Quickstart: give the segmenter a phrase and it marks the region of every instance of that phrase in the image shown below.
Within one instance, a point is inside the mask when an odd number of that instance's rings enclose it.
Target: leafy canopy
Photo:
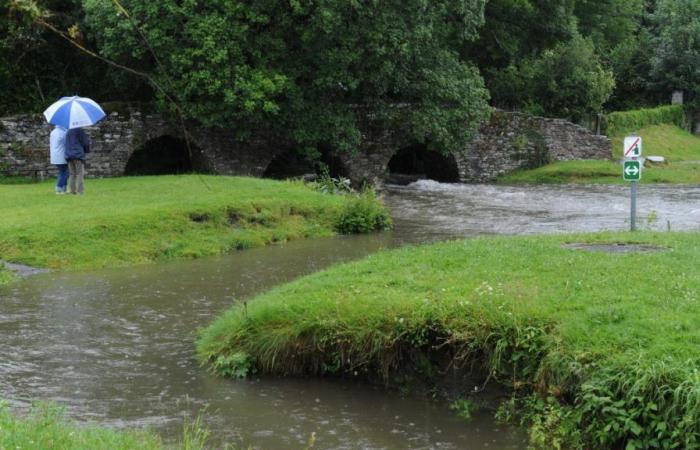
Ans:
[[[123,12],[109,0],[83,0],[88,28],[104,56],[154,74],[157,81],[179,100],[187,116],[209,126],[236,127],[243,134],[263,131],[304,148],[327,144],[345,150],[356,148],[368,117],[382,126],[407,130],[415,140],[428,141],[445,151],[458,148],[467,142],[476,123],[487,113],[487,93],[477,69],[459,57],[459,50],[477,35],[478,26],[482,23],[484,0],[388,0],[358,1],[338,0],[308,1],[154,0],[150,1],[122,0]]]
[[[512,107],[524,109],[533,114],[566,117],[578,120],[585,114],[599,111],[611,93],[614,87],[614,79],[611,72],[604,69],[595,53],[592,41],[578,36],[569,41],[561,43],[535,57],[525,59],[517,65],[511,65],[497,75],[493,81],[493,89],[501,92],[500,101]]]
[[[683,90],[690,96],[690,100],[697,106],[700,102],[700,0],[659,0],[657,9],[651,17],[658,30],[653,42],[655,51],[651,60],[653,82],[668,92],[677,89]]]

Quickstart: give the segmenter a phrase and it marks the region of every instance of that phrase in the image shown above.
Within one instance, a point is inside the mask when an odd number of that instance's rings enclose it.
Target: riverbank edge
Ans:
[[[389,386],[418,386],[449,401],[461,398],[471,400],[490,382],[511,393],[509,399],[501,404],[496,417],[526,426],[532,446],[540,448],[698,448],[700,384],[688,368],[666,361],[634,363],[592,349],[573,352],[559,332],[561,324],[547,315],[526,308],[523,312],[486,306],[475,308],[471,305],[435,306],[431,298],[431,286],[415,294],[426,299],[412,302],[405,308],[397,308],[394,300],[385,299],[374,309],[361,300],[362,295],[383,297],[381,285],[376,291],[362,279],[374,275],[388,288],[394,282],[382,255],[399,254],[424,258],[426,264],[430,263],[430,249],[469,244],[467,240],[382,252],[357,263],[344,264],[292,282],[230,309],[201,333],[196,347],[200,362],[222,376],[244,377],[254,372],[261,375],[326,376],[357,377]],[[557,236],[526,238],[533,246],[552,241],[559,246],[570,241],[657,244],[659,234],[602,234],[596,235]],[[356,290],[362,313],[346,321],[341,314],[350,312],[341,300]],[[474,239],[482,247],[505,240],[520,241],[522,237]],[[494,287],[486,283],[476,287],[477,295],[492,298]],[[680,245],[698,234],[674,233],[665,236],[680,236]],[[331,279],[336,275],[345,286],[334,288]],[[402,258],[395,258],[390,266],[399,267]],[[297,324],[304,317],[311,317],[306,325]],[[673,248],[666,238],[666,249]],[[380,305],[391,302],[389,309]],[[502,261],[507,255],[495,256]]]
[[[54,198],[43,192],[44,185],[3,185],[0,190],[10,206],[15,204],[22,216],[44,215],[28,224],[13,224],[11,209],[0,229],[0,260],[32,269],[75,270],[129,266],[176,259],[191,259],[222,254],[301,238],[330,236],[336,234],[360,234],[389,229],[392,224],[388,211],[373,191],[335,195],[316,191],[313,186],[299,182],[279,181],[236,177],[188,176],[135,177],[91,180],[91,198]],[[0,285],[20,278],[0,262]],[[140,209],[124,212],[122,204],[130,197],[141,203]],[[172,201],[180,196],[178,185],[190,195],[177,204]],[[149,189],[155,192],[150,206]],[[101,208],[93,216],[91,210]]]
[[[25,265],[12,263],[0,260],[0,283],[2,283],[3,272],[6,273],[9,279],[12,279],[13,277],[22,278],[38,274],[50,272],[49,269],[38,268]]]

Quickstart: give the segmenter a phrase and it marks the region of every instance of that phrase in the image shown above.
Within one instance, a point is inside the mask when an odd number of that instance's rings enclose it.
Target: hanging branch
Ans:
[[[113,0],[113,3],[119,12],[127,18],[134,30],[135,29],[144,45],[145,45],[154,59],[159,69],[169,83],[170,85],[170,89],[174,91],[172,80],[168,77],[165,68],[157,54],[153,48],[145,34],[132,17],[128,10],[123,6],[120,0]],[[168,98],[176,108],[189,156],[191,162],[193,158],[193,154],[190,142],[189,132],[186,128],[184,114],[178,103],[169,97]],[[165,90],[161,88],[161,92],[165,93]]]
[[[26,14],[38,25],[56,34],[67,41],[78,50],[111,66],[146,80],[150,84],[169,102],[174,106],[179,120],[190,159],[194,159],[190,141],[190,136],[186,125],[184,112],[177,101],[148,73],[134,69],[107,58],[88,48],[69,34],[59,29],[48,21],[52,14],[46,10],[41,9],[35,0],[11,0],[11,8]],[[134,22],[128,12],[118,0],[112,0],[119,11],[124,14],[136,30],[154,58],[160,69],[165,74],[163,66],[144,34]],[[210,188],[200,176],[201,181]]]

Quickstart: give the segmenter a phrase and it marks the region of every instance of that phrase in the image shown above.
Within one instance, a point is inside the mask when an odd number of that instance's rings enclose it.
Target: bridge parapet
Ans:
[[[513,112],[494,111],[489,121],[482,124],[472,143],[448,159],[456,163],[460,182],[489,182],[504,173],[524,167],[536,167],[550,161],[578,159],[610,159],[612,155],[611,141],[603,136],[597,136],[585,129],[565,120],[541,118]],[[184,131],[159,115],[132,108],[112,112],[99,124],[87,129],[94,145],[86,163],[88,176],[99,177],[122,176],[133,153],[151,141],[167,135],[182,140]],[[220,174],[262,176],[274,158],[290,148],[290,144],[266,137],[254,137],[241,142],[232,131],[221,129],[207,129],[189,125],[188,130],[192,150],[191,161],[193,170]],[[48,145],[51,128],[39,114],[0,118],[0,172],[19,175],[29,172],[53,173],[53,168],[49,163]],[[356,185],[364,183],[376,184],[385,178],[391,158],[402,149],[416,144],[405,131],[381,129],[369,125],[363,132],[361,147],[355,152],[337,154],[349,177]]]

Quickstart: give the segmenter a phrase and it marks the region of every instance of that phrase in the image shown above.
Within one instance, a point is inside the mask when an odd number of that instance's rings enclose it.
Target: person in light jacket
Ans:
[[[68,180],[68,165],[65,156],[65,146],[66,130],[56,125],[50,134],[50,163],[56,167],[58,171],[57,180],[55,190],[56,194],[65,194]]]
[[[65,157],[68,164],[69,172],[69,178],[68,182],[69,188],[71,194],[83,194],[84,188],[84,167],[86,154],[90,152],[90,142],[88,137],[84,130],[79,128],[67,130],[65,142]]]

